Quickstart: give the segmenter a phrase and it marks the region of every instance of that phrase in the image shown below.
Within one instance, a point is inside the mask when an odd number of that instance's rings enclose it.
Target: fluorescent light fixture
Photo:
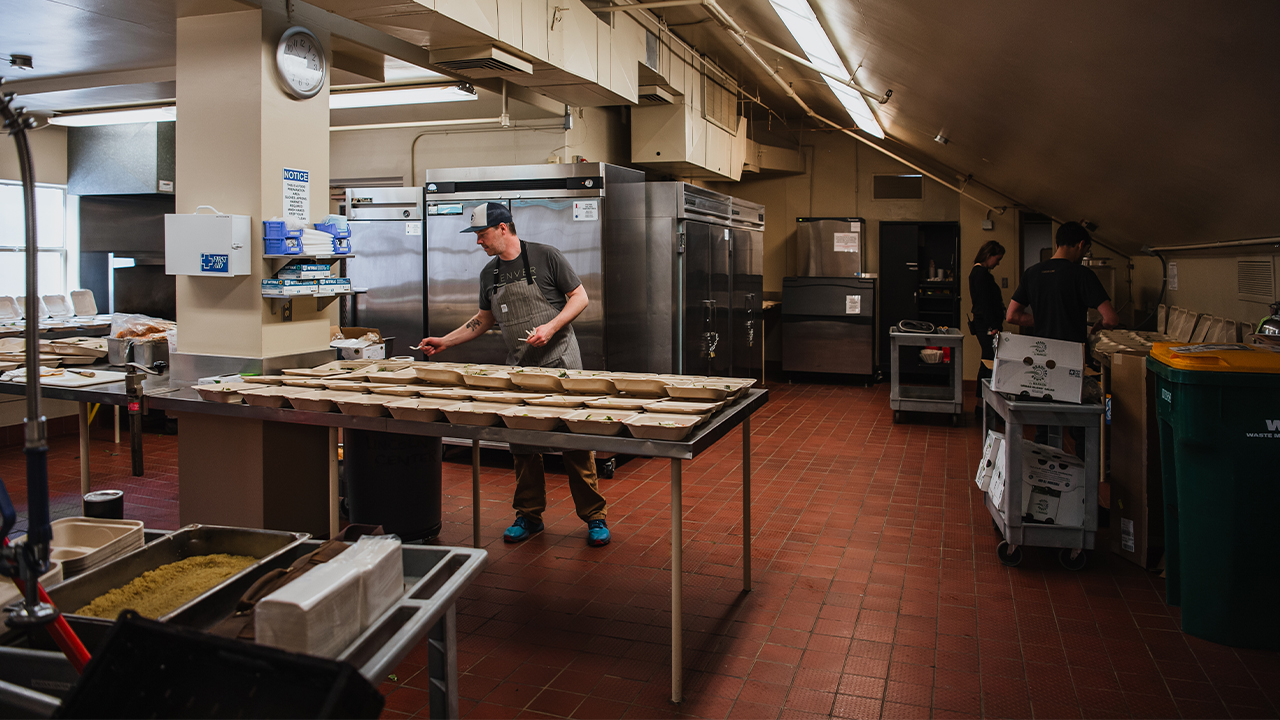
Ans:
[[[69,127],[77,127],[156,122],[171,122],[176,120],[176,106],[164,106],[163,107],[131,108],[86,112],[80,112],[55,115],[48,120],[51,124]]]
[[[405,83],[448,82],[450,78],[442,74],[430,71],[390,56],[384,56],[384,83]]]
[[[771,4],[792,35],[809,61],[841,78],[852,80],[851,76],[810,6],[807,0],[770,0]],[[824,80],[853,119],[858,128],[877,138],[884,139],[884,133],[871,110],[869,102],[864,96],[848,87],[835,82],[823,75]]]
[[[470,85],[462,84],[440,85],[331,93],[329,100],[330,109],[342,109],[451,102],[475,100],[478,95]]]

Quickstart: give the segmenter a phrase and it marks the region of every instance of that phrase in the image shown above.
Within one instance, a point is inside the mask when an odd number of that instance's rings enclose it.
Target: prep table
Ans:
[[[750,491],[751,467],[750,418],[767,400],[767,390],[749,388],[734,402],[719,410],[681,442],[660,441],[625,437],[519,430],[498,426],[481,427],[437,422],[416,422],[383,417],[361,417],[332,412],[310,412],[284,408],[271,408],[203,401],[192,387],[187,386],[148,398],[148,407],[179,413],[198,413],[273,422],[348,428],[367,431],[415,435],[433,438],[463,438],[472,440],[473,480],[473,544],[479,548],[479,445],[482,440],[564,449],[604,451],[637,456],[670,459],[672,524],[671,563],[672,602],[671,696],[674,703],[682,699],[682,511],[682,461],[693,459],[741,424],[743,435],[743,591],[751,590],[751,554]],[[331,444],[330,510],[331,526],[336,533],[337,515],[336,438]]]

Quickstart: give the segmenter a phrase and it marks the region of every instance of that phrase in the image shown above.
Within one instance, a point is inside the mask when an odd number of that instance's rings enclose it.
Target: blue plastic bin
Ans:
[[[271,255],[289,255],[301,253],[301,239],[304,230],[288,230],[284,221],[269,221],[263,221],[264,231],[265,253]]]

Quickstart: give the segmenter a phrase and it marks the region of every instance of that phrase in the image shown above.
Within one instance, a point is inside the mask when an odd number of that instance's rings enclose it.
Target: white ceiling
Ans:
[[[1097,235],[1132,252],[1144,244],[1189,243],[1280,235],[1271,194],[1280,184],[1280,136],[1273,131],[1280,66],[1271,56],[1272,36],[1280,24],[1280,4],[1271,0],[1241,0],[1233,3],[1010,0],[813,0],[813,5],[851,68],[863,65],[856,78],[874,91],[893,90],[891,102],[876,108],[889,136],[886,147],[911,157],[945,179],[972,176],[967,185],[1001,204],[1014,202],[1063,220],[1088,219],[1100,225]],[[35,70],[0,69],[29,106],[54,109],[172,97],[171,79],[162,74],[174,64],[174,0],[0,0],[0,57],[18,53],[34,56]],[[676,34],[739,78],[744,87],[798,127],[814,127],[699,6],[658,9]],[[762,49],[762,54],[818,112],[838,122],[852,123],[816,74]],[[741,26],[781,46],[799,51],[766,0],[719,0]],[[394,32],[396,17],[379,17],[380,25]],[[932,141],[940,132],[950,140],[945,146]],[[405,17],[406,27],[422,21]]]

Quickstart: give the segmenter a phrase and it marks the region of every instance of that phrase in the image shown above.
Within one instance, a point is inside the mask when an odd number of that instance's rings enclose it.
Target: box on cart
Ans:
[[[1023,395],[1073,403],[1081,403],[1085,362],[1084,344],[1002,332],[996,337],[995,358],[991,383],[993,390],[1013,395]]]
[[[1023,492],[1023,515],[1025,520],[1066,526],[1080,526],[1084,523],[1086,470],[1082,461],[1055,448],[1024,440],[1022,470]]]
[[[989,489],[996,465],[997,456],[1004,441],[1004,435],[991,429],[987,435],[982,456],[975,480],[979,489],[985,492]]]
[[[340,358],[344,360],[365,359],[386,359],[386,344],[382,340],[377,329],[361,327],[332,328],[336,331],[332,335],[341,334],[343,338],[331,340],[331,346],[337,350]]]

